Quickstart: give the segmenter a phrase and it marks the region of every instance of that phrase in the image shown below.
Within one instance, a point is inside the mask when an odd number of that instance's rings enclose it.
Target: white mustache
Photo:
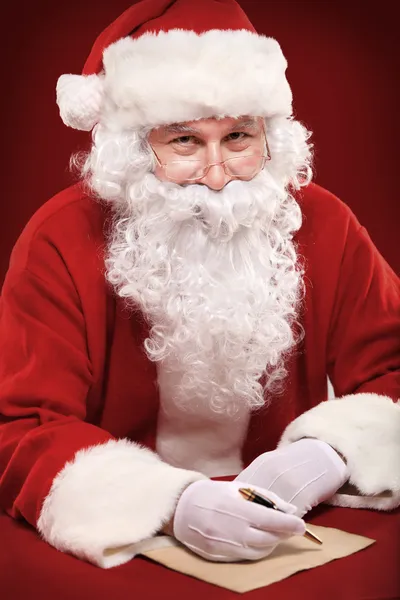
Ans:
[[[143,202],[143,198],[153,197],[153,212],[160,210],[163,206],[169,217],[174,223],[182,223],[194,218],[200,221],[211,239],[217,239],[222,242],[229,241],[232,237],[241,227],[251,228],[257,220],[259,226],[264,232],[268,231],[269,227],[277,206],[286,194],[276,184],[267,171],[263,171],[250,181],[243,181],[235,180],[230,182],[220,191],[211,190],[206,186],[198,184],[183,186],[169,182],[161,182],[151,174],[146,174],[139,185],[133,184],[130,189],[130,197],[132,208],[136,207],[138,214],[147,215],[150,220],[152,216],[147,201]],[[160,203],[154,202],[158,195]]]

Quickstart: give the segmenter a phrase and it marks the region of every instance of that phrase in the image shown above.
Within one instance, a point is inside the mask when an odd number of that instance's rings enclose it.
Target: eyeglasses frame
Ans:
[[[240,179],[240,176],[233,176],[226,172],[225,163],[236,157],[230,157],[230,158],[214,163],[210,163],[204,166],[205,170],[203,175],[194,179],[187,179],[184,181],[191,181],[189,182],[199,181],[205,177],[206,177],[211,167],[214,166],[220,165],[223,167],[225,174],[229,176],[233,179]],[[150,148],[159,167],[164,169],[167,179],[173,182],[177,182],[177,180],[169,177],[166,172],[166,169],[168,165],[167,163],[161,163],[161,162],[156,152],[150,143],[149,144]],[[265,165],[267,161],[271,160],[271,155],[269,147],[266,133],[265,129],[265,125],[263,125],[263,130],[265,142],[265,146],[267,151],[267,156],[263,155],[259,156],[265,160],[261,168],[258,172],[261,172]],[[253,156],[258,156],[254,154],[246,155],[235,158],[245,158]],[[194,161],[170,161],[173,162],[196,162]]]

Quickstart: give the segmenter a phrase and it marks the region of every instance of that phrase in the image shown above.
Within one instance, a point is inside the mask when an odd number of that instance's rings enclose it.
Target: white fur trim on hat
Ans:
[[[332,499],[332,503],[337,505],[387,510],[400,505],[400,402],[395,403],[391,398],[371,393],[360,393],[324,402],[306,412],[293,421],[284,432],[279,445],[285,445],[305,437],[317,438],[329,444],[346,459],[349,475],[349,480],[360,492],[360,496],[352,496],[345,494],[336,494]]]
[[[190,31],[175,29],[167,32],[147,33],[136,39],[128,37],[120,39],[106,48],[103,54],[104,78],[104,100],[98,120],[113,130],[146,126],[153,127],[176,122],[190,121],[203,118],[246,115],[257,116],[290,116],[292,112],[292,94],[285,75],[287,64],[277,40],[245,30],[211,30],[200,34]],[[68,116],[68,124],[77,123],[82,109],[82,121],[86,121],[87,105],[77,98],[75,104],[69,97],[67,107],[62,109],[62,113]]]
[[[54,479],[51,489],[43,504],[37,527],[45,540],[59,550],[68,552],[104,568],[108,568],[127,562],[145,548],[149,548],[152,538],[172,516],[177,499],[188,484],[206,477],[199,473],[173,467],[161,461],[155,453],[127,440],[111,441],[79,451]]]
[[[56,90],[57,96],[57,103],[59,107],[62,120],[68,126],[79,130],[90,131],[99,120],[104,97],[104,87],[102,77],[95,75],[86,76],[67,74],[59,77]]]

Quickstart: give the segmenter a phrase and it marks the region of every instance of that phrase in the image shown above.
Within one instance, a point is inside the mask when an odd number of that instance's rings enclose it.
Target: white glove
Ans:
[[[230,562],[244,560],[258,560],[270,554],[277,544],[293,535],[303,535],[305,531],[305,524],[300,518],[258,505],[244,499],[238,491],[242,486],[241,482],[226,482],[207,480],[200,480],[189,485],[179,498],[174,517],[174,536],[192,551],[209,561]],[[288,504],[272,493],[268,493],[268,497],[281,509],[288,513],[292,513],[297,509]],[[266,490],[253,486],[261,494],[266,495]]]
[[[281,498],[297,507],[296,515],[301,517],[314,506],[331,497],[344,483],[348,478],[348,471],[345,463],[331,446],[322,441],[315,439],[301,439],[301,440],[260,455],[234,479],[243,483],[261,486],[267,490],[276,493]]]

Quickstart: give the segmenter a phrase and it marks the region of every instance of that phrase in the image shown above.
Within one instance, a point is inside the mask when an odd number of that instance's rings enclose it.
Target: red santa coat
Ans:
[[[197,472],[168,465],[146,449],[155,449],[159,403],[155,365],[146,358],[142,345],[148,331],[143,315],[130,312],[104,279],[105,235],[111,224],[111,208],[85,195],[78,184],[53,198],[32,217],[15,246],[1,297],[0,330],[0,507],[14,517],[22,517],[36,527],[51,544],[106,567],[126,561],[137,552],[138,544],[155,534],[172,513],[176,498],[188,483],[204,476]],[[398,280],[347,206],[322,188],[311,184],[297,196],[303,212],[303,224],[296,237],[298,252],[304,259],[306,294],[300,314],[306,337],[290,358],[285,392],[252,416],[242,451],[244,465],[261,453],[307,435],[325,440],[346,456],[351,479],[365,498],[337,497],[332,501],[353,506],[390,508],[399,504],[400,405],[392,402],[400,397],[400,289]],[[327,402],[327,375],[332,381],[337,399]]]

